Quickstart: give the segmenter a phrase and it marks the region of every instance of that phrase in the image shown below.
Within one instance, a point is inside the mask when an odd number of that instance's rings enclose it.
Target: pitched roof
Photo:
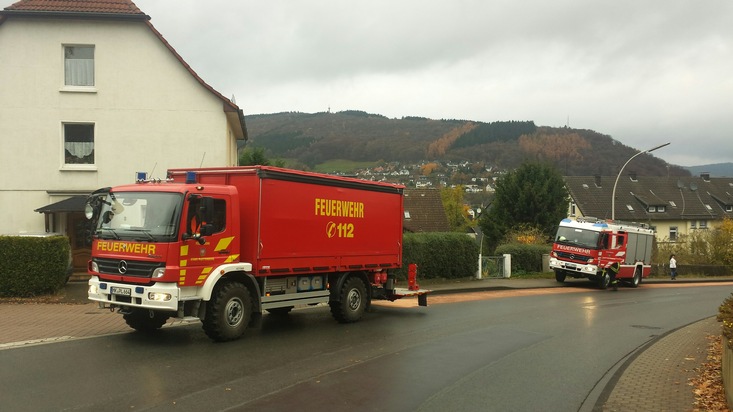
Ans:
[[[46,13],[51,12],[80,13],[101,13],[141,15],[149,18],[130,0],[21,0],[5,8],[4,10],[19,12],[29,12]]]
[[[404,206],[405,216],[403,220],[403,226],[405,231],[412,232],[449,232],[451,231],[438,189],[404,189]]]
[[[247,140],[248,136],[243,111],[233,102],[217,91],[202,79],[155,28],[150,21],[150,16],[145,14],[130,0],[21,0],[0,11],[0,26],[7,18],[15,16],[22,17],[65,18],[120,19],[144,20],[149,28],[199,83],[216,96],[223,102],[223,109],[229,121],[240,126],[242,130],[235,130],[237,139]]]
[[[695,177],[651,177],[630,175],[621,175],[616,186],[615,219],[625,221],[648,222],[663,220],[719,220],[726,216],[733,219],[733,178],[714,178],[706,175]],[[564,176],[566,186],[576,206],[584,216],[591,216],[602,219],[611,219],[611,200],[616,176]]]

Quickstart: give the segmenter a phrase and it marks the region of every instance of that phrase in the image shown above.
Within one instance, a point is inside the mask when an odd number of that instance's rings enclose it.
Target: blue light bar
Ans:
[[[186,182],[187,184],[191,184],[196,183],[196,180],[197,176],[196,172],[191,171],[187,171],[189,172],[186,172]]]
[[[147,179],[147,173],[145,172],[136,172],[136,181],[140,182],[141,181],[146,181]]]

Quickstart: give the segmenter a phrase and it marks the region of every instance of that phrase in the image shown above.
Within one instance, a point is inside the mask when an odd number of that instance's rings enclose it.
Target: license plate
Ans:
[[[566,263],[566,268],[575,269],[576,267],[576,265],[571,263]]]
[[[131,289],[129,288],[125,288],[112,286],[111,288],[110,286],[110,293],[116,295],[131,296]]]

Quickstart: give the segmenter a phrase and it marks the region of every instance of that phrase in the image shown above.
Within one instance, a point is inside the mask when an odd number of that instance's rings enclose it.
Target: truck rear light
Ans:
[[[171,294],[167,293],[153,292],[149,292],[148,295],[148,299],[152,301],[162,301],[160,302],[170,301],[172,297]]]

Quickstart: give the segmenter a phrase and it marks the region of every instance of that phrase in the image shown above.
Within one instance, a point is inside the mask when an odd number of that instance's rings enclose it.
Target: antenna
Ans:
[[[680,180],[677,181],[677,186],[680,190],[684,188],[685,187],[684,183]]]
[[[691,182],[690,185],[690,190],[694,192],[695,191],[699,188],[698,187],[696,183],[695,182]]]
[[[154,176],[153,173],[155,169],[157,166],[157,161],[154,165],[153,169],[151,171],[149,176],[150,176],[151,179]]]
[[[206,152],[204,152],[202,158],[201,162],[199,167],[201,168],[203,164]]]

